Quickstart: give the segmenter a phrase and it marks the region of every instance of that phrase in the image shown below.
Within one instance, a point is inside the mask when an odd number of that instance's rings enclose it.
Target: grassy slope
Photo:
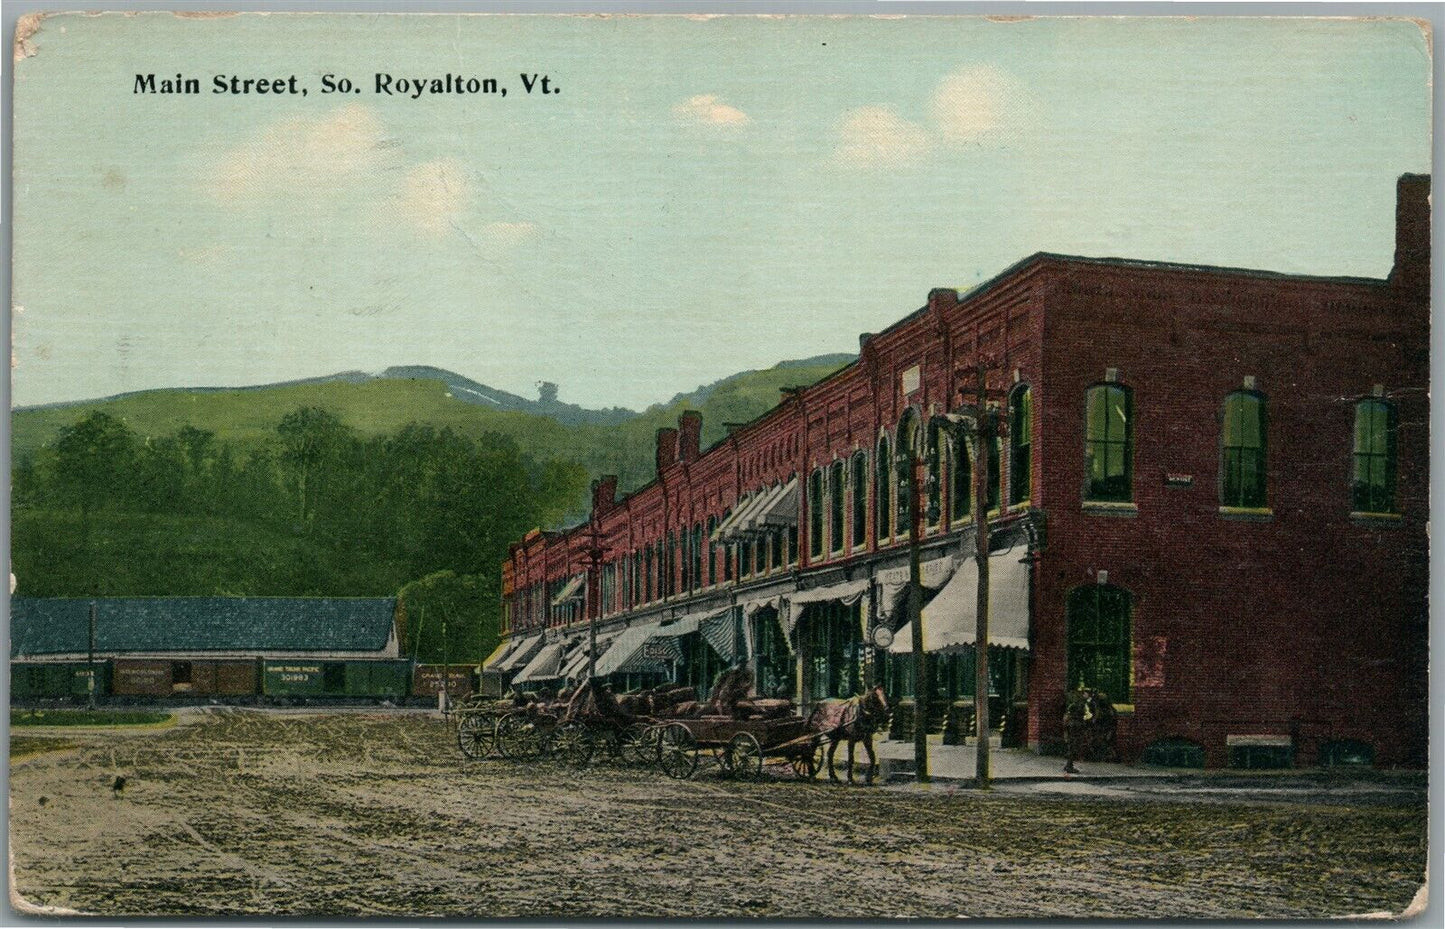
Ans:
[[[493,410],[448,397],[443,382],[426,379],[384,379],[358,383],[338,382],[290,385],[258,390],[211,392],[155,391],[107,401],[56,408],[22,410],[12,413],[12,455],[19,461],[51,440],[58,430],[98,408],[121,418],[141,436],[167,436],[187,424],[214,431],[220,438],[245,447],[273,437],[275,426],[283,415],[301,406],[325,407],[364,435],[387,433],[412,422],[451,427],[470,436],[489,431],[512,437],[527,454],[578,461],[593,475],[617,473],[625,490],[640,486],[652,478],[655,430],[675,423],[683,409],[699,409],[704,416],[703,447],[725,436],[724,422],[746,422],[777,404],[781,387],[811,384],[840,367],[834,362],[744,372],[709,387],[700,403],[692,393],[653,407],[620,425],[567,427],[545,416]]]

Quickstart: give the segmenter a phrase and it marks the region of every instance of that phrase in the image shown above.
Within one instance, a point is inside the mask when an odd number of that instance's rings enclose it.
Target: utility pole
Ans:
[[[990,789],[991,778],[989,698],[990,684],[989,659],[989,597],[990,587],[989,564],[989,481],[990,461],[996,443],[1003,430],[998,405],[990,403],[987,381],[987,366],[980,362],[975,369],[975,395],[972,403],[964,406],[964,416],[973,422],[972,435],[975,465],[973,477],[975,540],[975,554],[978,576],[975,641],[976,662],[975,691],[976,734],[977,740],[975,786],[980,789]]]
[[[589,545],[585,550],[588,560],[588,580],[585,604],[589,622],[589,636],[587,674],[589,680],[594,679],[597,656],[597,623],[601,610],[601,584],[600,571],[602,562],[608,553],[608,549],[602,545],[602,534],[595,520],[590,523],[586,537]]]
[[[920,492],[918,476],[923,456],[922,440],[926,433],[920,421],[913,436],[899,436],[899,464],[907,470],[905,481],[900,482],[900,489],[906,488],[909,526],[909,580],[907,606],[908,620],[911,624],[911,645],[913,657],[915,705],[914,710],[914,737],[915,777],[918,784],[932,781],[929,769],[927,738],[929,702],[932,694],[927,657],[924,646],[920,554],[921,521]],[[912,447],[904,451],[905,441]]]
[[[950,432],[971,443],[973,454],[972,492],[975,534],[975,557],[978,577],[975,639],[976,669],[974,690],[976,737],[977,741],[975,787],[987,790],[991,784],[989,697],[990,679],[988,656],[989,630],[989,479],[990,463],[997,440],[1006,430],[1000,412],[1001,395],[996,390],[992,399],[987,383],[988,363],[981,360],[975,367],[975,387],[972,402],[962,398],[959,409],[942,417]]]
[[[442,712],[445,717],[449,711],[450,706],[449,697],[449,667],[448,618],[447,611],[443,607],[442,634],[443,665],[442,674]]]

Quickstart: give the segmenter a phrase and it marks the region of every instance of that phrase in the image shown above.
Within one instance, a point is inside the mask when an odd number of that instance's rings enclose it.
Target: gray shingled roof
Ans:
[[[396,601],[391,598],[228,598],[220,597],[63,599],[11,597],[11,658],[86,652],[89,646],[89,607],[93,601],[97,605],[96,650],[100,652],[358,652],[384,649],[391,633]]]

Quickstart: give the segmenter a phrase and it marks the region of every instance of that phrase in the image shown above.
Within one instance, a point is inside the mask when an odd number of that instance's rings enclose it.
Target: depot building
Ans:
[[[1081,685],[1101,689],[1118,710],[1118,747],[1124,759],[1199,764],[1368,762],[1423,765],[1427,731],[1429,177],[1398,179],[1395,265],[1381,280],[1036,253],[967,293],[935,288],[924,305],[882,333],[862,335],[858,360],[817,384],[784,392],[778,405],[704,451],[697,412],[657,432],[655,481],[619,499],[614,477],[595,482],[589,521],[565,532],[533,532],[513,544],[504,567],[503,643],[484,668],[515,690],[548,690],[588,673],[588,623],[596,620],[595,672],[620,690],[676,680],[705,690],[724,668],[748,665],[762,694],[791,697],[804,706],[882,682],[896,705],[928,700],[930,728],[964,733],[973,710],[977,580],[972,445],[946,419],[972,398],[978,366],[986,368],[1003,427],[984,474],[990,532],[990,709],[1005,744],[1056,749],[1066,691]],[[922,566],[924,646],[933,658],[927,688],[913,680],[906,598],[913,548]]]

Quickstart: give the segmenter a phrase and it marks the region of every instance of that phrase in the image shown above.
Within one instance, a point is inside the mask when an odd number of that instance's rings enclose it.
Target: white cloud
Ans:
[[[672,112],[678,119],[692,124],[717,127],[737,127],[747,124],[750,120],[747,114],[734,106],[724,103],[717,95],[706,94],[694,96],[672,108]]]
[[[409,170],[402,180],[400,191],[385,201],[385,208],[397,220],[428,236],[439,237],[451,229],[470,207],[474,199],[474,187],[463,164],[455,158],[443,158],[417,164]]]
[[[917,161],[927,154],[931,146],[928,134],[922,127],[900,116],[887,106],[866,106],[846,112],[838,127],[838,144],[834,153],[835,162],[846,167],[882,167],[903,165]]]
[[[930,119],[944,140],[958,144],[1016,142],[1031,123],[1035,107],[1033,96],[1024,85],[1004,71],[987,64],[957,69],[942,80],[933,93],[929,108]]]
[[[307,198],[364,180],[389,162],[391,145],[376,114],[365,105],[351,104],[320,116],[292,116],[281,119],[221,155],[205,177],[207,190],[218,200],[229,203],[268,197]]]

